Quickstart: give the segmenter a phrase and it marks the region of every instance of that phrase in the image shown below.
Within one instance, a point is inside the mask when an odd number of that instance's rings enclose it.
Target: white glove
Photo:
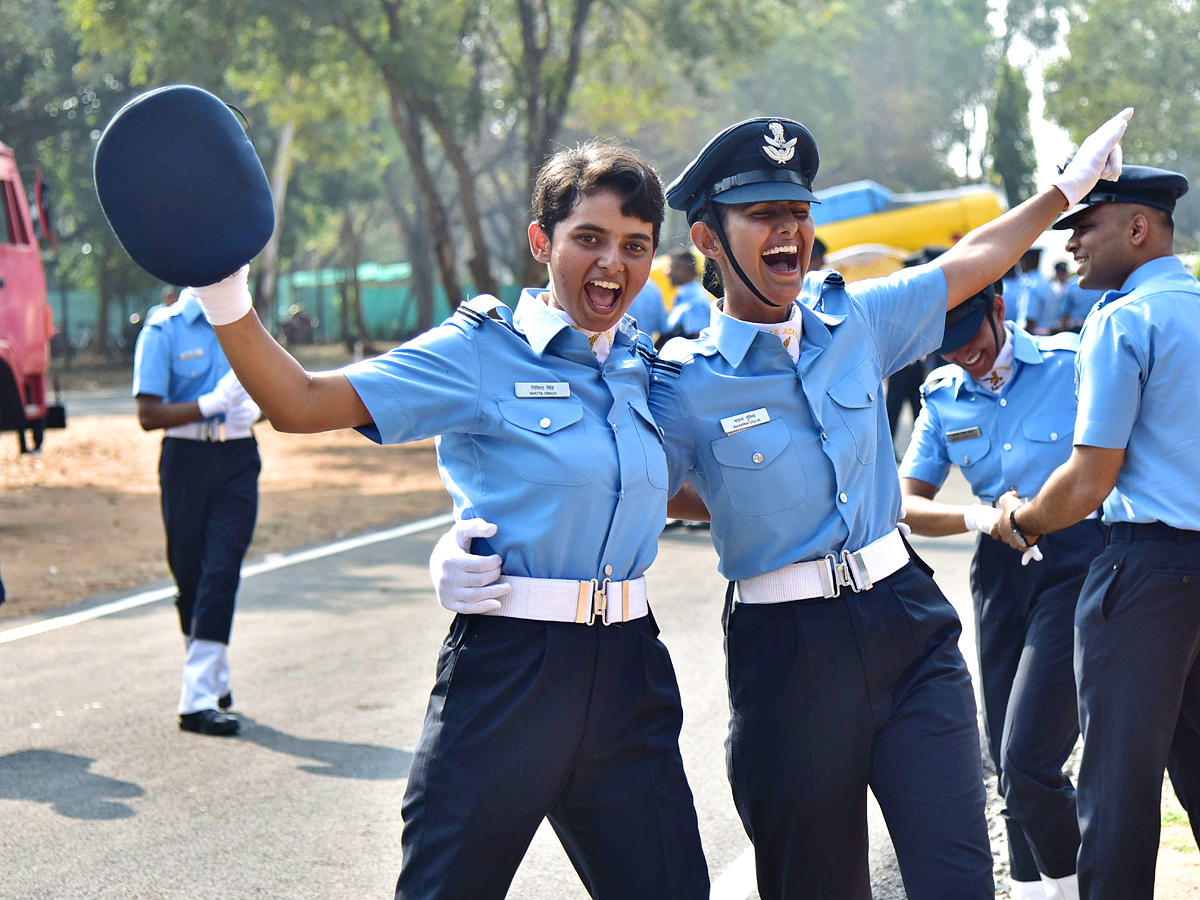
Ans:
[[[902,537],[907,539],[911,533],[911,527],[901,521],[898,521],[897,528],[901,533]],[[906,509],[902,505],[898,519],[902,520],[905,518],[907,513]]]
[[[431,554],[429,568],[438,601],[445,608],[457,613],[476,614],[500,609],[502,603],[497,599],[512,590],[509,585],[496,582],[501,574],[502,559],[499,555],[479,556],[470,553],[467,548],[473,538],[493,536],[498,526],[479,518],[456,522],[438,541]]]
[[[1020,565],[1025,566],[1032,560],[1037,561],[1043,561],[1043,556],[1039,547],[1036,544],[1023,552]]]
[[[230,406],[225,413],[225,425],[239,428],[246,428],[255,424],[261,416],[261,411],[259,407],[247,394],[238,402]]]
[[[231,275],[212,285],[187,288],[196,296],[207,319],[214,326],[230,324],[244,317],[254,306],[248,287],[249,264],[247,264]]]
[[[197,401],[201,413],[204,418],[209,418],[227,411],[233,405],[239,402],[243,397],[247,397],[234,372],[230,370],[218,381],[213,390],[199,397]]]
[[[964,515],[964,522],[968,531],[976,531],[989,536],[992,530],[1000,518],[1001,510],[980,504],[976,504],[966,508]]]
[[[1083,141],[1072,159],[1054,183],[1065,196],[1069,207],[1076,204],[1093,189],[1100,179],[1115,181],[1120,177],[1122,166],[1122,157],[1119,143],[1133,114],[1132,107],[1123,110],[1104,124]]]

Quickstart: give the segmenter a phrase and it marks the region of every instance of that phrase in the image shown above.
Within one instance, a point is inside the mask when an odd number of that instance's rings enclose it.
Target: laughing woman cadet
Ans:
[[[643,571],[652,563],[665,514],[667,471],[662,444],[647,407],[650,342],[622,315],[647,280],[665,207],[657,174],[632,150],[591,144],[553,156],[537,178],[529,236],[532,254],[549,269],[549,286],[523,292],[514,313],[489,296],[470,301],[445,323],[386,354],[329,374],[309,374],[269,336],[250,309],[245,272],[197,292],[242,383],[278,430],[309,433],[353,426],[382,444],[439,436],[438,465],[459,517],[484,517],[499,527],[488,548],[503,556],[508,592],[489,614],[456,617],[439,655],[436,681],[404,801],[403,861],[396,896],[405,900],[483,900],[503,897],[535,830],[548,817],[590,895],[611,900],[708,897],[708,875],[678,744],[682,713],[673,667],[648,608]]]

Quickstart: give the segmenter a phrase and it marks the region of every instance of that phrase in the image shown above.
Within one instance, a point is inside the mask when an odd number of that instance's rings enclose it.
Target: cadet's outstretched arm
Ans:
[[[216,285],[192,289],[197,296],[239,381],[278,432],[310,433],[369,425],[373,419],[347,378],[341,372],[309,373],[267,332],[254,312],[247,285],[248,266]]]
[[[1119,142],[1133,113],[1132,108],[1127,108],[1100,127],[1082,143],[1074,157],[1052,186],[992,221],[973,230],[934,262],[942,269],[948,284],[948,308],[952,309],[988,285],[1000,279],[1040,235],[1052,224],[1059,214],[1082,199],[1102,177],[1113,181],[1119,176],[1121,168]]]

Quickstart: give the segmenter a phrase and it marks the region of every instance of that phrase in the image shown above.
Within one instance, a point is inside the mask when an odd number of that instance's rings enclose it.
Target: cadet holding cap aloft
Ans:
[[[716,136],[668,189],[668,204],[687,213],[693,242],[724,284],[723,310],[699,339],[670,341],[655,362],[649,405],[664,433],[672,495],[690,478],[710,513],[720,570],[728,578],[726,643],[731,712],[728,764],[735,802],[755,849],[759,894],[766,900],[831,897],[859,900],[870,896],[866,838],[867,786],[871,786],[887,818],[909,898],[985,899],[994,897],[973,692],[957,642],[961,623],[920,562],[914,564],[896,525],[902,503],[881,389],[883,377],[939,346],[947,311],[1001,276],[1067,205],[1088,191],[1109,167],[1131,111],[1125,111],[1087,140],[1058,185],[972,233],[936,261],[883,279],[846,285],[836,272],[805,278],[815,232],[809,209],[818,162],[817,144],[804,126],[787,118],[758,118],[739,123]]]
[[[1005,800],[1013,900],[1077,899],[1076,859],[1079,843],[1074,788],[1062,769],[1079,735],[1073,664],[1074,616],[1078,596],[1091,563],[1104,546],[1104,529],[1095,514],[1023,554],[991,538],[1000,514],[995,502],[1010,486],[1026,497],[1035,494],[1051,472],[1069,457],[1077,407],[1073,385],[1078,335],[1034,336],[1004,319],[1004,297],[991,285],[949,313],[940,353],[952,364],[933,371],[922,388],[923,405],[899,470],[907,523],[916,534],[936,536],[974,531],[979,533],[970,572],[987,739]],[[971,507],[953,506],[934,499],[953,465],[958,465],[980,501]]]
[[[1085,320],[1077,359],[1078,409],[1072,454],[1028,504],[1012,491],[1002,496],[999,531],[1014,548],[1044,542],[1039,536],[1070,527],[1103,501],[1103,519],[1110,527],[1108,545],[1092,564],[1077,607],[1075,661],[1080,721],[1084,742],[1077,797],[1081,835],[1078,868],[1081,896],[1090,900],[1151,900],[1158,846],[1162,776],[1166,766],[1197,833],[1200,829],[1200,416],[1200,373],[1194,359],[1200,340],[1200,285],[1173,254],[1173,210],[1189,186],[1182,174],[1149,167],[1127,166],[1117,182],[1098,185],[1054,227],[1073,230],[1066,247],[1079,264],[1079,287],[1107,291]]]

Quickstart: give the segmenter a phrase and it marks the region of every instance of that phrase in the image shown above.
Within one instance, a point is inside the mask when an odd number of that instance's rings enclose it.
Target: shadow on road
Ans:
[[[396,780],[408,777],[412,759],[411,752],[377,745],[306,739],[287,734],[244,715],[238,715],[243,725],[240,738],[268,749],[302,759],[309,759],[321,764],[300,766],[301,771],[324,776],[370,780]]]
[[[96,774],[88,771],[95,760],[75,755],[46,750],[26,750],[0,757],[0,799],[25,800],[53,805],[56,812],[68,818],[94,820],[110,820],[130,818],[136,814],[133,808],[112,798],[126,799],[143,796],[145,792],[139,785]]]

